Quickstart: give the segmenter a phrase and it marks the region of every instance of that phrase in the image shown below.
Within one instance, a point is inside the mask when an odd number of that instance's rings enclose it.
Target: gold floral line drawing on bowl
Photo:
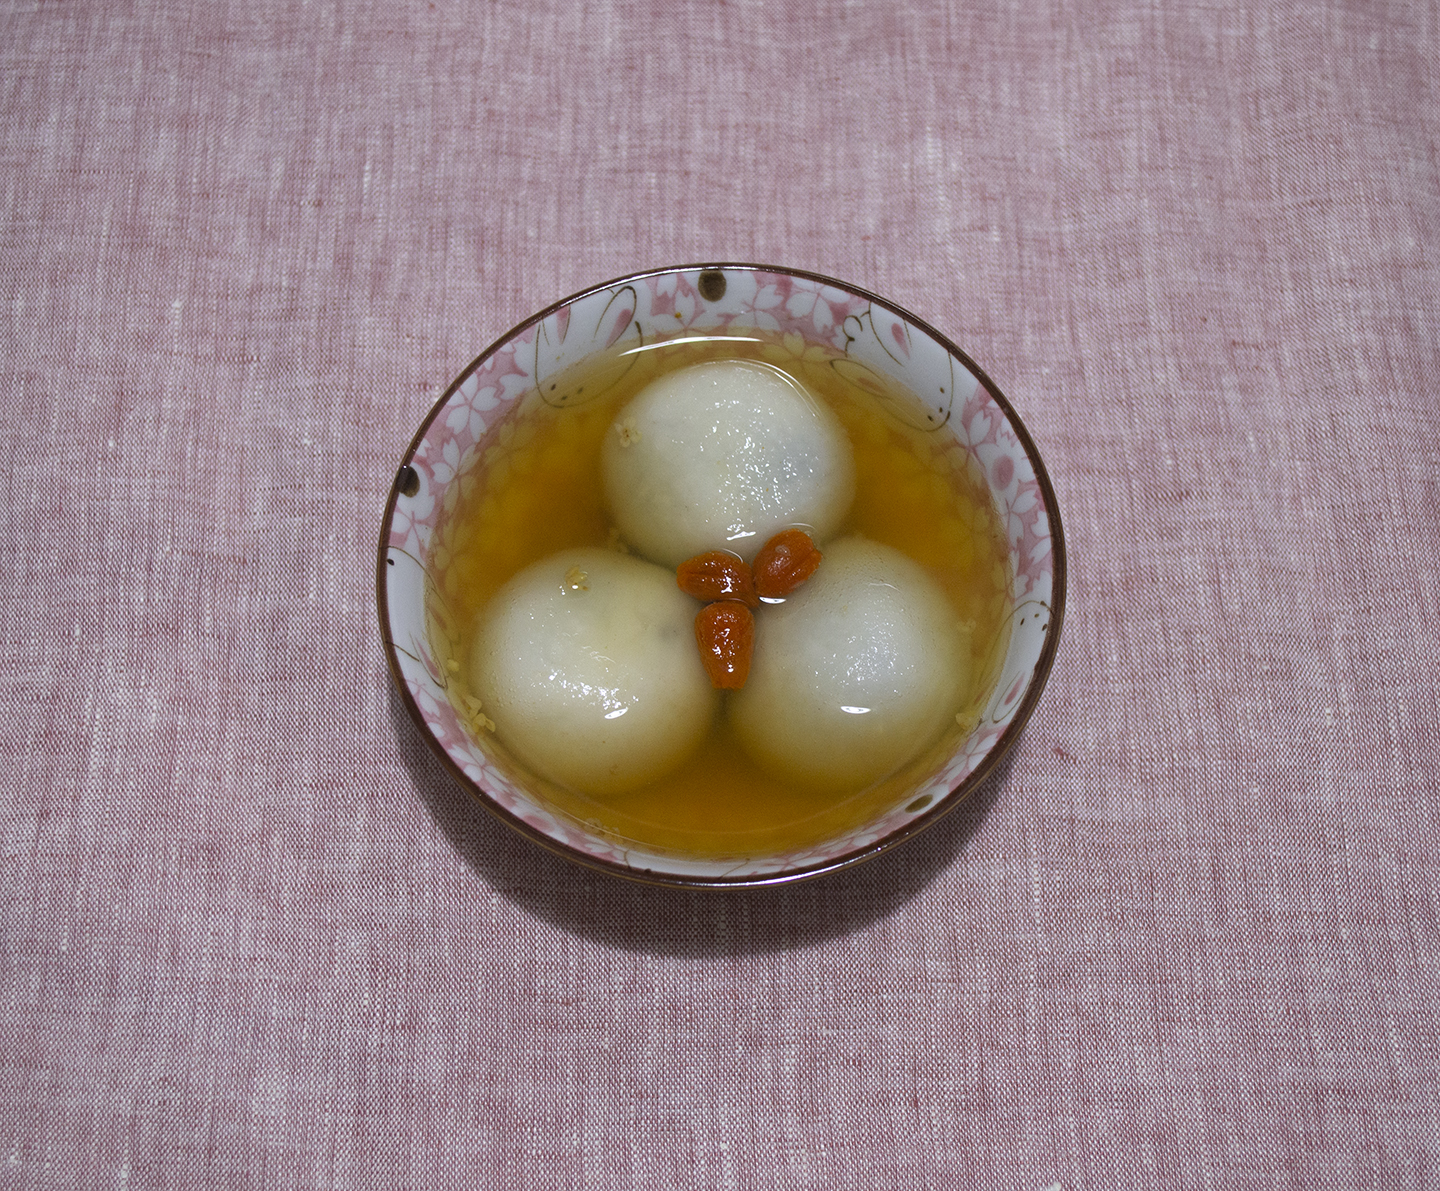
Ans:
[[[406,453],[386,510],[376,574],[382,633],[401,695],[427,738],[469,791],[523,834],[584,863],[643,880],[700,885],[763,884],[809,876],[855,862],[913,834],[966,796],[1014,739],[1038,699],[1055,652],[1064,598],[1065,549],[1052,489],[1030,437],[996,388],[964,354],[922,323],[873,295],[813,275],[747,264],[661,270],[598,286],[529,318],[463,371],[431,412]],[[477,477],[503,470],[503,459],[523,457],[539,406],[566,420],[608,424],[607,394],[633,390],[644,374],[678,352],[734,352],[738,349],[823,378],[883,409],[888,434],[985,490],[1008,558],[1003,621],[982,641],[974,664],[994,675],[985,698],[962,712],[960,726],[854,822],[789,847],[685,854],[685,847],[648,845],[576,805],[515,780],[489,736],[489,712],[466,701],[462,660],[443,643],[461,639],[466,612],[450,612],[446,518],[473,492]],[[852,415],[846,426],[852,437],[874,429]],[[591,509],[593,535],[604,535],[603,510]]]

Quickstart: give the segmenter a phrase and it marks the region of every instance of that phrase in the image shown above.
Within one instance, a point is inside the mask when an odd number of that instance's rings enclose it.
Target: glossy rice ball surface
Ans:
[[[636,558],[597,548],[563,551],[525,569],[501,589],[480,615],[470,660],[470,683],[500,741],[537,774],[577,791],[598,796],[619,793],[646,785],[679,765],[709,731],[719,700],[703,670],[695,642],[693,622],[700,604],[677,590],[674,573]]]
[[[708,550],[729,549],[750,562],[766,540],[782,529],[801,524],[821,543],[837,530],[854,497],[854,462],[848,438],[834,414],[785,372],[766,363],[726,359],[692,366],[657,379],[628,403],[607,432],[601,455],[607,503],[624,538],[643,556],[668,568]]]
[[[952,723],[969,684],[968,639],[942,589],[921,567],[893,548],[856,537],[830,543],[817,572],[781,605],[763,607],[758,614],[753,663],[746,687],[731,697],[728,714],[740,744],[763,768],[800,786],[827,791],[859,790],[887,776],[932,744]]]

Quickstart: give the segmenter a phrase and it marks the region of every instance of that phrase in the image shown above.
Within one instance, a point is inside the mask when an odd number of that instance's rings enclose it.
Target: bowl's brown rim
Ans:
[[[453,380],[422,421],[396,469],[381,522],[377,556],[376,586],[379,626],[389,668],[404,705],[422,735],[460,785],[487,810],[522,835],[550,851],[592,869],[647,884],[691,888],[722,889],[767,887],[813,879],[866,861],[908,840],[966,801],[1014,745],[1039,700],[1056,657],[1065,608],[1068,564],[1063,530],[1055,491],[1036,444],[1016,410],[987,373],[947,336],[900,306],[853,284],[803,269],[741,262],[706,262],[648,269],[594,285],[558,301],[523,320],[494,341]],[[496,350],[554,312],[589,295],[659,275],[725,269],[783,274],[829,285],[879,305],[927,333],[965,364],[1003,409],[1036,473],[1050,526],[1054,565],[1049,625],[1025,696],[1007,727],[976,768],[932,806],[881,839],[838,857],[788,871],[732,877],[695,876],[641,869],[591,856],[544,834],[505,809],[459,767],[430,730],[403,677],[390,629],[386,588],[388,543],[401,479],[430,426],[465,380]]]

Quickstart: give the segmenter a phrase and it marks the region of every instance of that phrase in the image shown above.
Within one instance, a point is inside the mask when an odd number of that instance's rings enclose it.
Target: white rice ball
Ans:
[[[603,548],[565,550],[525,569],[502,588],[481,614],[470,658],[470,683],[500,741],[536,773],[585,794],[610,795],[638,788],[674,769],[699,744],[711,726],[719,698],[704,672],[695,641],[694,621],[699,604],[678,590],[673,572]]]
[[[751,563],[762,545],[778,531],[796,524],[808,526],[819,543],[835,532],[847,512],[854,496],[854,464],[849,440],[835,415],[785,372],[757,361],[725,360],[696,365],[659,378],[640,392],[620,413],[604,439],[602,464],[607,501],[621,533],[646,558],[672,568],[698,553],[727,548]]]
[[[917,564],[893,548],[858,538],[847,538],[830,544],[816,574],[782,604],[760,609],[752,665],[747,685],[732,696],[728,712],[741,745],[762,767],[802,787],[832,791],[861,789],[889,775],[939,738],[952,722],[969,685],[968,637],[939,585]]]

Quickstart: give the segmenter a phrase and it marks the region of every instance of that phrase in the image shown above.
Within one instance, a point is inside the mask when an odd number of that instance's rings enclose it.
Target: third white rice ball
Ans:
[[[940,587],[917,563],[890,547],[857,537],[831,543],[816,574],[781,605],[763,608],[758,615],[754,657],[747,686],[732,697],[728,711],[739,742],[763,768],[798,785],[826,791],[858,790],[889,775],[938,739],[951,724],[969,687],[969,637]]]

